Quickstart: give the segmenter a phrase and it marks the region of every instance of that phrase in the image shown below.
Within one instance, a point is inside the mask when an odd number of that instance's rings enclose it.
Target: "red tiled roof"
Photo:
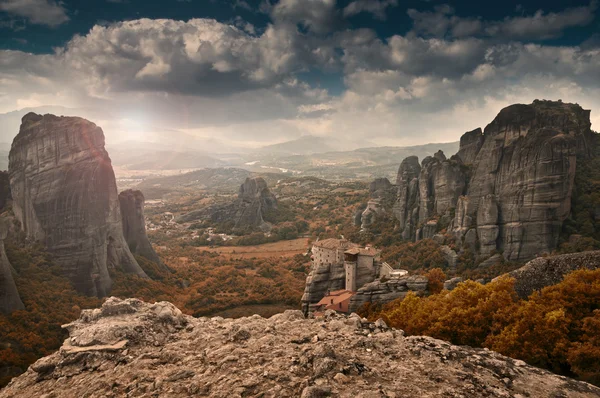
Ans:
[[[351,298],[355,293],[351,291],[345,290],[341,290],[339,291],[333,292],[329,295],[322,298],[317,304],[317,306],[324,305],[328,307],[330,306],[334,306],[342,302]]]

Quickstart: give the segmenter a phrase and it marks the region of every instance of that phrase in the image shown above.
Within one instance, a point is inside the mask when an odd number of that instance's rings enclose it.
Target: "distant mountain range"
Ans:
[[[184,170],[210,168],[233,167],[247,170],[257,174],[269,173],[304,176],[313,176],[334,181],[361,179],[370,179],[376,177],[394,178],[399,163],[408,156],[415,155],[422,159],[441,149],[449,156],[457,152],[458,142],[419,145],[406,147],[377,147],[373,142],[307,135],[300,138],[255,149],[223,146],[217,137],[205,140],[183,132],[166,130],[157,135],[169,138],[160,142],[142,141],[114,141],[107,135],[107,148],[113,164],[121,169],[136,172],[143,170]],[[58,106],[43,106],[0,114],[0,169],[8,169],[8,154],[13,137],[18,133],[22,116],[29,112],[35,112],[40,114],[51,113],[58,115],[78,116],[94,121],[110,120],[113,115],[102,115],[91,109],[75,109]]]
[[[312,136],[314,135],[307,135],[299,138],[281,143],[265,146],[257,150],[256,153],[262,154],[279,155],[283,154],[290,155],[307,155],[321,153],[341,151],[351,150],[363,147],[374,146],[376,145],[367,141],[355,141],[346,139],[342,140],[335,138]]]

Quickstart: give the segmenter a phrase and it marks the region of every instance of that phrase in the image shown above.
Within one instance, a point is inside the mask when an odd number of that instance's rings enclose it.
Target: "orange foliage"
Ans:
[[[421,298],[410,292],[405,299],[384,305],[377,314],[372,307],[362,309],[370,311],[370,320],[381,316],[392,326],[403,329],[408,335],[427,335],[463,345],[487,347],[501,353],[562,374],[573,376],[600,385],[600,304],[600,270],[582,270],[571,273],[560,284],[548,287],[531,295],[528,300],[518,300],[513,287],[515,281],[506,276],[486,285],[470,281],[460,284],[456,289]]]

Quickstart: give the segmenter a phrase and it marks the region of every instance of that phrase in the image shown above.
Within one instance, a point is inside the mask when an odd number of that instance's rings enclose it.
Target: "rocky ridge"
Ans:
[[[400,225],[399,232],[405,240],[418,240],[433,237],[445,230],[461,249],[470,248],[481,260],[499,252],[509,261],[523,261],[551,251],[556,247],[563,222],[569,214],[577,156],[589,156],[592,136],[589,111],[576,104],[537,100],[528,105],[517,104],[504,108],[484,130],[478,129],[465,133],[461,139],[459,152],[448,160],[441,151],[419,163],[416,157],[405,158],[400,166],[397,179],[397,199],[393,208],[394,214]]]
[[[14,213],[27,237],[44,243],[64,273],[72,282],[77,290],[88,295],[106,296],[111,288],[112,282],[108,272],[109,268],[119,268],[142,277],[146,277],[130,251],[123,235],[115,177],[105,145],[102,129],[85,119],[74,117],[62,117],[29,113],[23,117],[20,130],[13,142],[9,157],[9,171]]]
[[[382,320],[370,323],[354,314],[346,318],[329,311],[322,319],[304,319],[300,311],[287,311],[267,319],[256,316],[234,320],[219,318],[194,318],[184,315],[169,302],[148,304],[135,299],[122,300],[110,297],[100,309],[84,310],[77,321],[64,326],[69,332],[69,337],[58,352],[37,361],[22,375],[14,379],[0,394],[0,398],[50,398],[67,396],[88,397],[100,396],[171,397],[203,396],[222,397],[260,396],[265,397],[400,397],[404,396],[435,397],[597,397],[600,393],[598,388],[530,366],[488,350],[456,346],[428,337],[405,337],[402,331],[388,328]]]
[[[554,285],[560,283],[567,274],[576,270],[585,269],[595,269],[600,268],[600,251],[589,251],[585,252],[537,258],[530,261],[522,267],[507,274],[515,279],[515,290],[521,298],[526,298],[535,291],[538,291],[547,286]]]
[[[138,190],[133,190],[129,189],[119,193],[119,200],[122,219],[123,234],[129,248],[133,254],[139,255],[157,264],[162,270],[167,270],[167,268],[156,253],[147,237],[144,215],[144,209],[145,199],[143,193]]]

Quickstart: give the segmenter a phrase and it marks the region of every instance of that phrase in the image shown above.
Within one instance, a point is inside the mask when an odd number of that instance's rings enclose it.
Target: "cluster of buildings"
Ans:
[[[388,264],[381,261],[381,252],[370,246],[364,247],[343,238],[339,239],[331,238],[315,242],[311,248],[312,270],[307,279],[307,283],[303,299],[303,307],[306,314],[310,312],[316,315],[326,310],[335,310],[339,312],[350,312],[352,299],[360,288],[376,280],[402,276],[406,275],[407,271],[395,270]]]

